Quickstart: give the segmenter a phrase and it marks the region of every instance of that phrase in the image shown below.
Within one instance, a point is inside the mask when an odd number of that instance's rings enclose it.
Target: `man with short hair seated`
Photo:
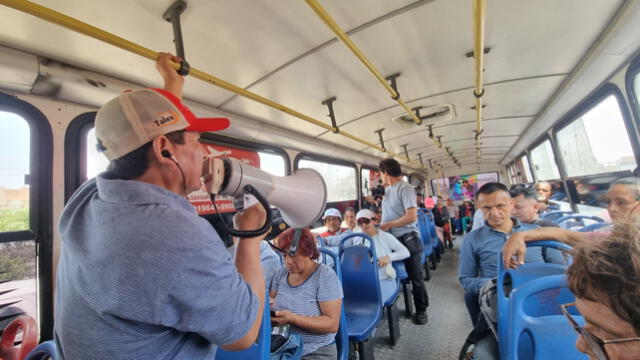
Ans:
[[[356,216],[357,223],[364,233],[368,235],[374,240],[376,255],[378,259],[379,273],[379,280],[381,284],[382,301],[386,302],[395,290],[396,280],[396,273],[391,262],[402,260],[408,258],[410,254],[407,248],[397,239],[389,233],[378,229],[372,221],[375,215],[369,209],[359,210]],[[362,243],[361,237],[353,243],[355,244]]]
[[[513,202],[513,208],[512,215],[522,222],[528,224],[537,225],[541,227],[559,227],[555,222],[541,219],[538,215],[540,209],[540,205],[537,199],[537,195],[534,189],[526,187],[522,185],[517,185],[510,190],[510,194]]]
[[[354,208],[352,207],[348,207],[345,209],[344,216],[344,222],[346,226],[346,228],[353,231],[356,226],[356,213]]]
[[[515,232],[537,228],[537,225],[524,224],[512,215],[512,199],[506,186],[495,181],[484,185],[479,189],[476,195],[479,210],[483,212],[486,221],[484,226],[467,234],[463,239],[460,256],[459,271],[459,279],[465,291],[465,302],[473,323],[477,322],[480,311],[478,298],[481,288],[491,279],[497,276],[498,255],[510,235]],[[540,247],[527,252],[527,262],[544,262]],[[557,250],[551,249],[547,253],[549,259],[556,263],[564,263],[563,257]]]
[[[599,241],[584,242],[575,247],[573,253],[573,262],[567,273],[567,280],[569,288],[576,296],[575,304],[564,304],[565,314],[579,336],[576,345],[577,349],[595,359],[610,360],[640,359],[640,288],[638,284],[640,277],[640,221],[636,218],[627,223],[618,223],[609,237]],[[566,310],[572,306],[576,307],[585,320],[585,326],[580,327]]]

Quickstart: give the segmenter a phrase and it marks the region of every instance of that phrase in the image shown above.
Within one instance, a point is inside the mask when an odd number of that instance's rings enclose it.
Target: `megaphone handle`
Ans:
[[[211,194],[211,201],[213,202],[214,208],[218,216],[228,233],[234,236],[242,238],[247,238],[256,237],[265,233],[269,230],[272,224],[272,215],[268,201],[260,193],[256,188],[249,184],[243,188],[244,192],[253,195],[259,202],[265,210],[266,214],[265,224],[258,229],[254,230],[241,230],[229,229],[229,228],[218,210],[215,201],[215,194]]]

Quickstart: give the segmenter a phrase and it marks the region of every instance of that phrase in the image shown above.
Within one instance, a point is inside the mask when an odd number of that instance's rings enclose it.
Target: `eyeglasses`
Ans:
[[[567,308],[575,306],[575,303],[569,303],[560,305],[563,313],[579,336],[581,336],[590,348],[593,356],[594,356],[599,360],[610,360],[606,350],[605,345],[610,344],[636,341],[640,340],[640,337],[608,340],[604,340],[594,335],[586,329],[578,324],[578,323],[568,311]]]
[[[361,218],[357,220],[357,224],[360,225],[366,224],[364,225],[366,225],[370,223],[372,219],[365,218]]]

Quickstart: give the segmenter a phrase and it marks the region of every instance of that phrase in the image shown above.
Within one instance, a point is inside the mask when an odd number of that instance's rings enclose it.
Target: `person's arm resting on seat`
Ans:
[[[506,268],[510,269],[514,269],[518,266],[524,264],[526,249],[526,242],[546,240],[556,240],[572,246],[584,241],[584,233],[577,232],[557,227],[544,227],[526,231],[517,232],[511,235],[503,247],[503,263]]]

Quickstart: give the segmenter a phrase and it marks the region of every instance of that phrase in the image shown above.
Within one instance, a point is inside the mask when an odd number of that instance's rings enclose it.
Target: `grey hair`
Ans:
[[[618,179],[611,184],[609,188],[610,189],[614,187],[616,185],[624,185],[628,186],[634,191],[637,198],[640,198],[640,178],[631,176],[630,177],[626,177]]]

